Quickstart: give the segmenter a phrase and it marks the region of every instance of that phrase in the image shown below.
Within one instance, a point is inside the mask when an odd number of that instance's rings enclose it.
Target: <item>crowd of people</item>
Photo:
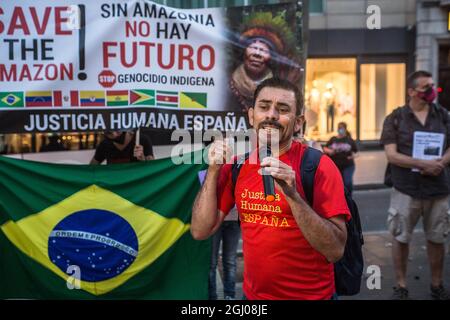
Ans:
[[[206,178],[193,206],[191,231],[194,239],[205,239],[213,235],[215,253],[221,238],[223,242],[224,294],[227,299],[236,298],[229,282],[235,280],[236,263],[235,246],[228,244],[224,232],[228,217],[238,211],[243,242],[244,272],[243,299],[336,299],[332,265],[342,257],[346,240],[346,221],[351,218],[344,196],[345,188],[351,196],[353,189],[353,176],[358,148],[344,122],[338,124],[337,134],[323,145],[304,139],[305,131],[302,100],[295,88],[286,81],[272,78],[264,81],[257,87],[253,106],[248,113],[250,123],[256,130],[268,133],[277,128],[280,132],[280,152],[272,157],[262,159],[255,153],[258,165],[244,161],[238,181],[233,181],[233,165],[225,163],[231,151],[225,142],[214,142],[209,151],[209,166]],[[450,126],[448,111],[434,103],[436,96],[432,75],[424,71],[416,71],[408,77],[407,86],[408,101],[386,117],[380,142],[384,147],[389,166],[389,179],[392,187],[391,202],[387,219],[387,226],[393,238],[392,254],[396,280],[392,299],[410,299],[406,278],[410,242],[417,223],[422,216],[431,273],[430,294],[434,300],[450,300],[450,293],[443,285],[445,244],[450,225],[448,221],[449,201],[449,182],[447,169],[450,163]],[[321,150],[330,157],[322,158],[315,179],[314,196],[318,201],[311,207],[307,204],[298,179],[299,160],[309,146]],[[261,167],[269,171],[276,184],[279,211],[265,212],[263,206],[248,206],[247,196],[263,189],[261,179],[256,178]],[[216,299],[215,276],[217,264],[217,253],[212,258],[210,278],[210,299]],[[277,219],[286,219],[285,229],[278,224],[263,224],[262,219],[275,214]],[[427,137],[432,141],[441,141],[439,146],[423,147]],[[261,198],[255,197],[251,202],[263,205]],[[422,145],[423,156],[417,155],[418,145]],[[238,235],[236,222],[233,234]],[[236,244],[236,237],[231,236],[232,241]],[[250,219],[250,215],[260,218]]]
[[[226,163],[231,151],[229,145],[222,141],[216,141],[209,147],[207,175],[193,206],[191,232],[194,238],[200,240],[212,237],[212,248],[209,281],[209,299],[217,299],[217,269],[221,259],[224,299],[337,299],[332,265],[343,256],[347,236],[346,223],[352,218],[344,196],[345,189],[351,196],[358,148],[344,122],[338,123],[337,134],[324,144],[305,139],[304,135],[306,127],[303,114],[303,99],[297,87],[288,81],[273,77],[262,81],[255,90],[253,106],[248,109],[249,124],[258,131],[258,145],[271,144],[276,129],[278,133],[279,152],[262,159],[257,151],[244,161],[237,180],[233,180],[233,164]],[[444,245],[448,231],[449,183],[447,168],[450,163],[450,123],[447,111],[433,102],[436,96],[431,73],[418,71],[408,77],[408,103],[396,109],[386,117],[380,142],[384,147],[389,164],[389,178],[392,188],[390,208],[387,217],[387,226],[393,237],[392,257],[397,282],[393,292],[393,299],[409,299],[409,293],[406,280],[409,246],[415,226],[422,216],[431,273],[430,293],[433,299],[443,300],[450,299],[449,292],[443,287]],[[143,134],[137,142],[136,132],[107,131],[90,164],[99,164],[106,160],[107,164],[153,160],[153,148],[150,139]],[[314,181],[314,203],[311,207],[307,202],[298,177],[301,161],[306,149],[310,147],[321,150],[329,157],[321,157]],[[263,188],[260,172],[262,167],[273,177],[276,187],[276,200],[271,210],[265,209],[266,199],[256,196]],[[236,297],[237,249],[242,233],[244,269],[244,297]],[[432,155],[424,151],[422,157],[416,155],[421,132],[431,135],[442,143],[433,148]],[[249,160],[254,157],[256,165]]]
[[[352,216],[345,196],[352,196],[358,146],[344,122],[338,123],[336,134],[323,144],[305,138],[306,128],[303,97],[297,86],[290,82],[270,75],[255,86],[253,102],[247,106],[248,122],[257,132],[259,147],[272,144],[275,136],[280,150],[264,158],[255,151],[241,164],[238,175],[234,177],[233,164],[225,161],[231,157],[230,146],[223,141],[215,141],[209,146],[207,175],[192,207],[191,233],[194,238],[200,240],[212,237],[212,247],[209,277],[209,299],[217,300],[217,271],[220,264],[225,299],[337,299],[333,265],[343,257],[348,234],[348,223]],[[431,275],[430,292],[434,300],[450,300],[450,293],[444,286],[444,262],[446,237],[450,230],[449,207],[450,124],[448,111],[434,102],[437,95],[432,75],[424,71],[416,71],[407,78],[407,103],[397,108],[385,118],[380,142],[384,149],[388,163],[385,180],[387,185],[392,188],[387,216],[387,228],[393,237],[392,256],[396,280],[392,295],[393,299],[410,299],[407,277],[409,247],[416,224],[422,218]],[[138,131],[104,131],[104,138],[97,147],[89,164],[94,165],[104,163],[111,164],[154,160],[152,140],[146,135],[140,135]],[[300,177],[302,159],[309,147],[319,150],[326,156],[321,157],[314,178],[313,204],[308,202]],[[260,194],[264,190],[260,172],[262,167],[273,178],[275,185],[275,201],[269,204]],[[237,251],[241,236],[244,264],[243,298],[236,295]],[[40,151],[65,151],[64,146],[57,135],[51,135]],[[257,41],[250,44],[248,50],[257,50],[256,55],[261,55],[266,44]]]
[[[258,145],[271,144],[274,136],[278,137],[279,150],[264,159],[256,152],[249,155],[240,168],[239,179],[234,180],[233,164],[226,163],[231,151],[229,145],[222,141],[214,141],[209,148],[207,173],[192,209],[191,233],[196,240],[212,238],[211,262],[209,276],[209,299],[216,300],[218,296],[216,284],[219,264],[222,268],[221,275],[225,299],[336,299],[333,264],[343,256],[347,237],[347,223],[352,218],[344,194],[352,195],[355,159],[358,155],[358,146],[344,122],[338,123],[336,135],[323,144],[306,138],[303,97],[297,86],[288,81],[274,77],[268,77],[255,88],[253,102],[248,109],[248,122],[258,132]],[[389,165],[386,174],[386,182],[392,189],[389,211],[387,215],[387,227],[393,238],[392,255],[396,278],[393,299],[409,299],[407,276],[409,247],[416,224],[422,217],[431,274],[430,292],[433,299],[448,300],[450,295],[443,285],[445,251],[444,246],[450,226],[448,219],[450,193],[448,168],[450,163],[450,123],[447,110],[434,103],[436,96],[432,74],[418,70],[409,76],[407,82],[408,103],[396,109],[385,118],[380,142],[384,148]],[[136,131],[106,131],[89,164],[111,164],[154,160],[152,140]],[[299,174],[302,158],[309,147],[319,150],[328,156],[321,157],[314,180],[314,203],[308,204]],[[264,189],[260,173],[261,167],[273,177],[276,188],[275,200],[268,211],[266,199],[256,196]],[[242,235],[244,270],[243,297],[236,296],[237,250]],[[63,151],[64,147],[57,135],[52,135],[40,151]],[[261,42],[252,46],[264,46]],[[434,143],[427,147],[428,140]]]
[[[305,103],[299,86],[303,70],[294,58],[298,40],[287,28],[285,19],[255,13],[235,41],[240,53],[240,59],[234,59],[226,86],[228,111],[247,114],[249,124],[257,133],[257,146],[245,157],[234,155],[226,140],[216,140],[208,146],[208,168],[192,207],[190,233],[195,240],[211,239],[211,255],[208,282],[209,300],[218,300],[217,274],[221,275],[224,300],[338,300],[336,263],[349,258],[346,254],[352,233],[354,178],[357,159],[360,149],[345,122],[339,122],[335,132],[335,119],[338,108],[334,99],[328,99],[325,104],[326,132],[331,138],[323,143],[306,138]],[[450,300],[450,293],[444,286],[444,271],[445,245],[450,228],[450,170],[450,121],[448,111],[436,103],[437,94],[432,74],[425,71],[417,71],[407,76],[406,104],[397,108],[385,118],[380,141],[388,162],[385,181],[391,189],[389,210],[386,214],[386,226],[392,237],[392,259],[395,277],[392,299],[410,299],[407,277],[408,260],[413,232],[418,222],[422,219],[431,276],[430,297],[436,300]],[[135,130],[127,131],[105,131],[101,142],[97,146],[89,165],[112,164],[150,161],[155,159],[151,138]],[[313,176],[311,189],[307,191],[303,177],[305,156],[313,149],[320,154]],[[244,264],[243,281],[243,296],[238,296],[236,291],[238,248],[241,239]],[[67,150],[58,135],[50,135],[41,146],[40,152]],[[273,181],[274,187],[273,199],[266,197],[266,181]],[[342,104],[342,113],[355,113],[351,100]],[[327,90],[330,97],[336,96],[331,85]],[[0,154],[6,149],[6,141],[1,141]],[[264,156],[259,151],[264,148],[272,150]],[[270,176],[264,181],[263,174]]]

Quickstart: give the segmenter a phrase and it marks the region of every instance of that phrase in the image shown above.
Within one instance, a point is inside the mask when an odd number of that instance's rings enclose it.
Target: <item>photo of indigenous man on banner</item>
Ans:
[[[247,129],[246,111],[251,103],[253,91],[261,80],[277,75],[302,85],[304,54],[301,32],[302,28],[302,6],[296,2],[272,5],[241,7],[197,9],[176,9],[148,1],[94,1],[81,0],[75,5],[68,0],[30,2],[25,0],[0,3],[0,133],[79,132],[96,132],[108,130],[128,130],[138,128],[169,132],[176,130],[201,130],[238,131]]]
[[[273,6],[264,6],[260,7],[229,8],[227,14],[230,26],[237,25],[241,26],[237,32],[232,33],[231,58],[231,78],[229,84],[234,99],[231,104],[239,111],[247,111],[253,103],[253,95],[257,85],[264,80],[275,76],[288,79],[294,83],[299,83],[303,71],[301,57],[302,43],[296,28],[298,21],[301,17],[301,12],[297,10],[289,10],[289,7]]]

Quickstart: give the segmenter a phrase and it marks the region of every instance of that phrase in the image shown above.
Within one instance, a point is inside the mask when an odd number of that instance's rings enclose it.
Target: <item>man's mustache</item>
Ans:
[[[263,129],[263,127],[269,125],[273,126],[278,129],[281,130],[283,128],[281,124],[276,121],[268,120],[264,120],[259,124],[258,129]]]

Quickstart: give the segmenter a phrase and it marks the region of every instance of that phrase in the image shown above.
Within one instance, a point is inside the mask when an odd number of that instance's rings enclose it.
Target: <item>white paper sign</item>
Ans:
[[[413,149],[413,153],[412,155],[414,159],[431,160],[436,159],[442,157],[445,137],[443,133],[437,133],[417,131],[414,132]],[[413,169],[413,171],[418,171],[417,169]]]

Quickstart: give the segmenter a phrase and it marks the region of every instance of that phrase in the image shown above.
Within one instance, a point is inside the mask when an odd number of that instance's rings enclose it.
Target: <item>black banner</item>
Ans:
[[[223,131],[244,131],[248,129],[247,117],[244,112],[197,112],[193,110],[178,110],[147,108],[81,109],[72,108],[68,109],[53,109],[51,113],[47,109],[23,110],[10,110],[6,112],[0,112],[0,128],[3,133],[14,133],[21,132],[28,133],[51,132],[73,132],[88,131],[92,132],[108,130],[127,130],[139,128],[170,131],[178,130],[199,131],[214,130]]]

